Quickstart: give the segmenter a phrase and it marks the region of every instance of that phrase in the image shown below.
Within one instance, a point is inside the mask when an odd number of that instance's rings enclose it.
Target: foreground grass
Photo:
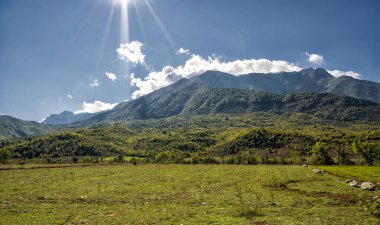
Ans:
[[[323,175],[315,175],[311,169],[289,166],[263,166],[213,165],[125,165],[76,167],[11,170],[0,171],[0,224],[207,224],[362,224],[376,224],[380,221],[365,209],[372,196],[379,195],[380,191],[370,192],[352,188],[343,182],[344,179],[327,174]]]

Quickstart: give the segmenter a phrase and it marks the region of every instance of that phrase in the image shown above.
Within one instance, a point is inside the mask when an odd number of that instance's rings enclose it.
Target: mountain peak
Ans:
[[[56,114],[52,114],[43,121],[43,124],[55,125],[59,125],[68,124],[87,119],[93,116],[94,114],[89,113],[85,113],[75,114],[73,112],[67,111],[63,111],[62,113]]]
[[[368,100],[380,103],[380,84],[362,80],[353,79],[336,78],[323,68],[307,68],[297,72],[267,73],[254,73],[236,76],[230,74],[217,71],[208,71],[198,76],[192,77],[190,79],[201,83],[210,87],[223,88],[232,88],[246,90],[254,90],[280,94],[281,93],[298,93],[307,92],[318,93],[329,92],[337,94],[350,96],[356,98]],[[345,80],[344,84],[340,83]]]

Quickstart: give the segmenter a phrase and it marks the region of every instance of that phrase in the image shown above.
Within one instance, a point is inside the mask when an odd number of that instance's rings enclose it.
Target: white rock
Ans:
[[[362,182],[361,182],[354,180],[348,184],[352,187],[361,187]]]
[[[376,189],[376,185],[374,183],[368,182],[364,182],[360,185],[361,189],[365,190],[369,190],[372,191]]]

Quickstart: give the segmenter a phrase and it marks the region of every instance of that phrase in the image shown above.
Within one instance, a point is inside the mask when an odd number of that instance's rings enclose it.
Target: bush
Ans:
[[[160,152],[160,153],[156,155],[155,160],[156,163],[180,163],[184,162],[184,156],[183,154],[179,152],[169,151],[163,151],[165,152]]]
[[[134,164],[132,165],[137,165],[138,161],[138,159],[134,157],[133,156],[130,160],[130,163]]]
[[[322,165],[332,165],[333,163],[333,161],[330,155],[329,154],[328,149],[322,142],[318,142],[313,146],[312,151],[312,160],[311,160],[313,164]]]
[[[207,157],[203,159],[203,163],[206,164],[219,164],[220,162],[216,159],[212,157]]]
[[[304,155],[302,155],[302,151],[296,150],[292,150],[292,156],[291,160],[293,164],[297,165],[301,165],[305,163],[306,159],[305,161],[305,158],[301,157]]]
[[[257,158],[253,152],[245,151],[246,152],[241,152],[238,154],[232,157],[226,159],[225,162],[227,164],[240,164],[251,165],[258,164],[258,162]]]
[[[379,161],[380,159],[380,146],[378,143],[362,142],[354,141],[352,144],[352,148],[355,153],[359,154],[363,157],[367,164],[371,166],[375,161]]]
[[[350,155],[348,149],[344,148],[345,147],[341,147],[337,149],[337,156],[338,164],[343,165],[352,165],[355,163],[351,160],[350,159]]]
[[[125,162],[124,157],[124,155],[123,154],[119,154],[117,157],[117,158],[114,159],[114,162],[119,163],[124,163]]]
[[[193,156],[191,159],[191,163],[194,164],[199,164],[200,162],[200,157],[198,156]]]
[[[98,158],[86,157],[84,159],[83,157],[83,162],[86,163],[99,163],[99,159]]]
[[[0,163],[4,164],[8,162],[8,161],[11,156],[11,152],[9,150],[3,149],[4,150],[0,150]]]

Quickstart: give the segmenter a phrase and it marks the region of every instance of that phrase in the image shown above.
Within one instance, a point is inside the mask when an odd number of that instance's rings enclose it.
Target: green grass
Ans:
[[[378,183],[380,184],[380,166],[375,166],[371,167],[367,166],[320,166],[320,170],[321,169],[325,170],[332,174],[347,178],[360,180],[361,181],[369,181],[373,182]]]
[[[101,165],[85,167],[78,167],[4,170],[0,170],[0,224],[352,224],[360,221],[360,224],[376,224],[380,221],[365,209],[367,202],[372,196],[379,195],[380,191],[371,192],[349,187],[341,178],[330,174],[320,175],[313,174],[312,169],[306,169],[296,166],[275,166],[203,165],[149,165]]]

